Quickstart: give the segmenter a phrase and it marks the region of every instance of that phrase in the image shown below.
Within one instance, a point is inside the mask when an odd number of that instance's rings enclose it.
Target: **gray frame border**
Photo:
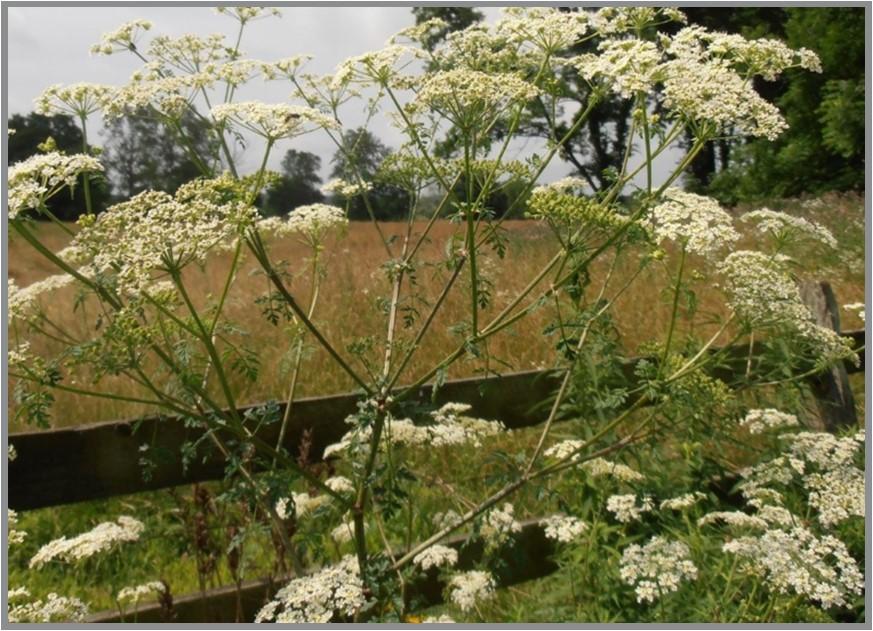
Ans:
[[[1,130],[4,155],[8,155],[8,9],[18,7],[85,7],[114,6],[205,7],[266,4],[278,7],[380,7],[403,8],[426,5],[431,6],[497,7],[508,6],[661,6],[684,7],[720,6],[727,8],[745,6],[802,7],[852,7],[865,9],[866,90],[865,95],[865,114],[868,125],[865,129],[865,304],[870,306],[871,290],[870,258],[871,240],[871,200],[870,195],[873,149],[870,124],[873,114],[871,103],[871,12],[873,1],[830,2],[821,0],[787,2],[776,0],[741,0],[730,2],[713,0],[682,2],[658,2],[605,0],[598,2],[510,1],[506,2],[458,0],[451,2],[365,0],[361,2],[345,0],[282,1],[273,3],[205,1],[134,0],[129,2],[114,0],[82,0],[67,2],[52,0],[2,1],[3,60],[2,65],[3,117]],[[732,625],[717,623],[629,624],[579,623],[494,623],[476,624],[477,628],[512,628],[535,629],[555,628],[584,629],[626,629],[640,627],[656,629],[689,628],[816,628],[831,627],[873,629],[869,620],[864,623],[834,624],[823,625],[814,623],[782,624],[749,623]],[[865,609],[868,619],[873,602],[871,568],[871,478],[871,443],[867,439],[865,470],[866,477],[865,520]],[[0,343],[2,354],[2,434],[5,446],[8,434],[8,369],[7,362],[8,342],[4,329]],[[2,228],[2,313],[4,324],[8,322],[7,288],[8,248],[7,220],[4,213]],[[160,629],[222,629],[255,628],[253,623],[192,624],[170,623],[161,625]],[[7,529],[8,450],[2,448],[2,502],[3,540],[5,544]],[[0,603],[2,607],[2,629],[9,625],[7,614],[7,557],[3,549]],[[873,373],[865,370],[865,428],[869,428],[872,411],[869,402]],[[56,629],[70,626],[65,624],[20,624],[13,627],[24,629]],[[4,160],[2,201],[5,208],[7,202],[6,186],[8,163]],[[75,629],[107,629],[107,624],[74,624]],[[408,628],[407,624],[376,624],[385,629]],[[281,627],[306,628],[313,625],[282,624]],[[869,366],[871,351],[869,344],[865,350],[865,360]],[[452,629],[457,625],[439,624],[430,627]],[[126,625],[149,629],[151,625],[131,624]],[[366,625],[343,625],[350,628],[362,628]],[[865,324],[866,335],[870,334],[870,324]]]

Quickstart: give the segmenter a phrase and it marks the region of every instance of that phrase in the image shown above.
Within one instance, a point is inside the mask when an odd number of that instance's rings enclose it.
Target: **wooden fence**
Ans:
[[[184,468],[179,448],[182,442],[196,440],[204,430],[188,426],[181,418],[151,417],[52,430],[8,435],[19,456],[9,465],[8,506],[16,510],[27,510],[115,496],[223,478],[224,462],[216,455],[195,459]],[[416,395],[423,401],[432,400],[437,405],[451,401],[470,403],[476,416],[501,420],[510,430],[541,424],[560,377],[554,371],[529,371],[491,377],[448,381],[434,393],[431,386],[424,386]],[[326,446],[339,440],[346,430],[345,417],[355,411],[359,397],[356,393],[295,400],[294,416],[284,439],[284,447],[294,456],[306,431],[312,454],[321,454]],[[176,622],[234,622],[239,596],[245,620],[251,620],[258,608],[280,585],[274,577],[245,583],[239,590],[233,585],[175,599],[173,617]],[[838,365],[809,379],[811,388],[817,399],[825,426],[831,428],[857,421],[847,374],[865,370],[863,350],[857,364]],[[503,586],[546,575],[555,569],[549,558],[551,548],[536,520],[526,524],[518,543],[504,561],[499,583]],[[827,282],[803,285],[802,294],[820,323],[839,331],[839,314],[833,294]],[[745,345],[726,349],[726,359],[714,369],[715,376],[727,381],[747,370],[750,359],[757,357],[756,348]],[[461,567],[472,567],[482,550],[460,538],[451,542],[463,550]],[[438,602],[442,589],[433,576],[416,587],[426,602]],[[140,607],[136,620],[155,623],[168,614],[157,605]],[[144,443],[155,456],[148,477],[144,477],[140,460]],[[865,330],[842,332],[857,349],[864,348]],[[258,435],[272,445],[276,442],[278,430],[275,424],[262,429]],[[94,616],[91,621],[110,622],[120,619],[115,611]],[[623,366],[628,377],[632,380],[637,359],[629,359]],[[242,409],[242,413],[261,405],[252,405]]]

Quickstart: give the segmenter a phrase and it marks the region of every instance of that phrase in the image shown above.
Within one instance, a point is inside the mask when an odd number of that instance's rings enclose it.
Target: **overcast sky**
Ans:
[[[144,40],[155,34],[179,35],[190,32],[202,35],[218,32],[235,37],[237,22],[206,7],[140,7],[132,6],[62,7],[8,7],[8,71],[7,110],[10,114],[31,112],[34,100],[49,84],[84,82],[123,84],[141,64],[133,55],[122,53],[106,56],[91,56],[89,46],[99,41],[101,34],[135,18],[146,18],[155,24]],[[329,73],[345,58],[381,47],[391,35],[413,23],[410,7],[322,7],[283,7],[283,17],[258,20],[247,26],[242,49],[251,58],[271,60],[302,53],[315,55],[306,69],[316,73]],[[323,177],[327,177],[335,145],[322,133],[315,132],[285,143],[272,153],[271,166],[276,169],[286,149],[291,147],[312,152],[322,157]],[[290,93],[289,84],[255,79],[239,95],[239,100],[255,99],[270,102],[286,102]],[[396,147],[400,141],[399,134],[380,117],[370,125],[371,130],[387,144]],[[569,165],[556,160],[543,176],[544,180],[556,179],[571,172]],[[535,140],[517,143],[509,157],[523,157],[539,149]],[[256,169],[258,158],[253,150],[242,166],[245,171]],[[499,8],[483,8],[488,20],[499,16]],[[358,122],[352,113],[343,124],[350,128]],[[90,124],[99,127],[99,114]],[[102,144],[98,136],[93,144]],[[669,164],[657,165],[669,169]]]

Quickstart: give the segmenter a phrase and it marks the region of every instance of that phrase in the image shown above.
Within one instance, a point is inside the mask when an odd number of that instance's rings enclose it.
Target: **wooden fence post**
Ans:
[[[849,384],[847,371],[844,362],[840,361],[811,381],[811,387],[815,397],[824,429],[833,432],[841,428],[855,426],[857,421],[854,397]],[[831,285],[825,281],[805,281],[800,284],[801,297],[812,313],[817,324],[840,333],[840,324],[839,307]]]

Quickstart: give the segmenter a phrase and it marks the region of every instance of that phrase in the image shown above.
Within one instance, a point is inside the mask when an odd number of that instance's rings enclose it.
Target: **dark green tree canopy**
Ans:
[[[394,185],[378,181],[377,174],[380,166],[392,151],[370,132],[363,127],[345,132],[343,136],[345,150],[337,150],[332,159],[333,167],[331,177],[343,179],[353,183],[358,181],[358,174],[365,181],[371,183],[373,188],[368,194],[371,208],[376,219],[385,220],[405,217],[409,209],[409,196],[404,190]],[[359,196],[351,200],[349,208],[349,218],[355,220],[368,219],[369,213],[364,198]]]
[[[213,134],[206,124],[189,114],[182,118],[180,126],[185,136],[184,143],[178,131],[149,116],[127,116],[110,121],[104,133],[106,138],[104,163],[116,198],[127,198],[148,189],[174,192],[182,184],[203,174],[183,147],[186,143],[214,166],[218,165],[217,152],[217,143]]]
[[[266,193],[263,210],[264,214],[268,216],[276,216],[286,214],[298,206],[321,202],[325,199],[319,188],[321,181],[319,171],[321,167],[321,158],[313,153],[293,149],[289,149],[283,158],[279,177]]]

